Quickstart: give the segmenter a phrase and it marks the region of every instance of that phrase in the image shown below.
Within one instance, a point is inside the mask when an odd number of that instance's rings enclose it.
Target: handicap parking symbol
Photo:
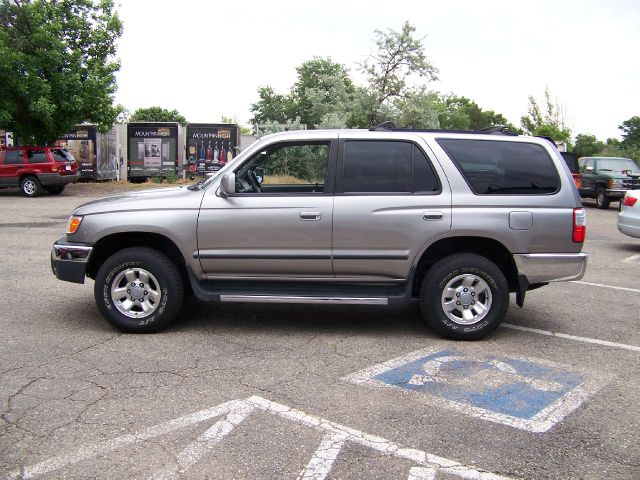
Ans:
[[[487,420],[534,432],[545,432],[578,407],[606,383],[606,379],[599,375],[539,359],[529,359],[492,355],[478,356],[450,349],[432,349],[418,351],[347,376],[345,380],[355,383],[395,389],[422,397],[437,406],[444,406],[460,412]]]

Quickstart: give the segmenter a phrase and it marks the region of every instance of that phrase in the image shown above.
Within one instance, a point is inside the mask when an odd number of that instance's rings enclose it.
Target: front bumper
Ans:
[[[61,280],[77,283],[84,283],[86,273],[87,263],[94,248],[90,245],[85,244],[68,242],[61,239],[54,243],[51,253],[51,267],[54,275]]]
[[[585,253],[562,253],[560,254],[514,254],[513,257],[518,270],[518,274],[525,276],[529,284],[534,284],[561,281],[579,280],[585,275],[588,255]]]
[[[607,196],[611,197],[612,198],[622,198],[626,194],[627,190],[615,189],[607,189],[606,192]]]

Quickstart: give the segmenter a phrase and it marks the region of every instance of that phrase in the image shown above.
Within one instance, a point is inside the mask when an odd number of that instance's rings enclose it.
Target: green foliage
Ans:
[[[459,97],[452,94],[441,96],[438,107],[439,111],[438,116],[441,128],[455,130],[481,130],[493,126],[507,126],[511,131],[518,132],[521,131],[508,121],[503,115],[490,110],[483,110],[473,101],[465,97]]]
[[[250,122],[254,125],[259,124],[265,124],[269,122],[284,123],[291,119],[293,108],[292,100],[289,96],[277,94],[272,87],[269,86],[259,87],[258,93],[259,97],[259,101],[251,105],[250,110],[253,115]]]
[[[544,97],[544,112],[541,108],[538,102],[533,96],[529,96],[529,100],[528,115],[522,116],[521,121],[522,126],[526,133],[530,135],[549,137],[558,142],[567,142],[569,145],[571,141],[571,130],[566,126],[564,108],[557,103],[551,100],[551,95],[548,88],[545,88]]]
[[[137,109],[129,118],[129,122],[176,122],[184,126],[187,124],[187,119],[176,110],[177,109],[171,110],[165,109],[158,106],[154,106],[150,107]]]
[[[113,95],[116,90],[115,74],[121,65],[115,60],[116,40],[122,33],[122,25],[111,0],[73,0],[57,1],[35,0],[0,0],[0,127],[13,131],[22,144],[49,144],[79,123],[86,122],[95,123],[102,132],[112,126],[120,109],[113,106]]]
[[[436,80],[438,71],[427,59],[425,55],[422,40],[414,37],[416,29],[409,22],[405,22],[400,32],[388,29],[386,33],[379,30],[375,30],[375,42],[377,50],[360,67],[366,75],[368,83],[367,89],[372,101],[371,109],[368,113],[368,125],[374,125],[381,122],[385,104],[391,99],[404,97],[410,88],[409,81],[413,78],[419,78],[425,81]]]
[[[622,146],[626,148],[634,147],[639,150],[640,146],[640,116],[635,116],[623,122],[618,128],[623,131],[622,138],[623,136]]]
[[[573,151],[578,157],[585,157],[596,156],[602,153],[605,149],[605,145],[602,141],[598,141],[595,135],[587,134],[577,134],[575,144]]]
[[[405,128],[436,129],[440,128],[440,123],[438,115],[439,107],[439,98],[437,93],[428,91],[424,89],[419,89],[414,91],[409,92],[401,98],[397,98],[394,102],[393,122],[398,126]]]

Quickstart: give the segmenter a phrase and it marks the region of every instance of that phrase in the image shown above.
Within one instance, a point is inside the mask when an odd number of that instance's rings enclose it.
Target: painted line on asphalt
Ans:
[[[640,254],[636,255],[634,255],[629,257],[622,260],[623,263],[640,263]]]
[[[566,334],[516,325],[505,323],[500,325],[501,327],[533,333],[542,335],[555,337],[587,343],[632,351],[636,352],[640,352],[640,347],[638,346],[631,345],[608,341]]]
[[[76,450],[9,473],[6,479],[22,479],[38,477],[96,457],[102,457],[116,449],[146,442],[160,436],[225,415],[223,419],[219,420],[175,458],[175,468],[158,472],[150,478],[160,478],[177,475],[188,478],[188,469],[241,423],[257,410],[324,433],[322,442],[307,465],[298,478],[324,480],[329,473],[343,446],[348,442],[397,458],[413,462],[417,467],[411,468],[410,479],[430,479],[433,471],[465,479],[488,480],[506,480],[510,478],[482,470],[412,448],[405,448],[394,442],[321,418],[257,396],[253,396],[243,400],[235,400],[150,427],[136,433],[124,435],[113,439],[82,447]]]
[[[622,287],[596,283],[580,281],[571,281],[571,283],[598,287],[614,289],[624,291],[628,291],[638,293],[640,293],[640,289],[636,289],[632,288]]]

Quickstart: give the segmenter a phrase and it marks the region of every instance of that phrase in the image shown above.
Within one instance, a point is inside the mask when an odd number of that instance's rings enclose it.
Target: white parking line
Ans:
[[[218,421],[176,458],[178,470],[170,469],[157,472],[156,477],[178,473],[181,478],[188,478],[188,468],[203,458],[203,454],[214,446],[256,410],[275,415],[285,420],[317,430],[325,434],[319,448],[298,478],[321,480],[326,478],[345,443],[349,442],[397,458],[412,462],[417,468],[411,468],[409,479],[431,479],[433,471],[465,479],[490,480],[507,480],[508,477],[481,470],[413,448],[406,448],[383,438],[356,430],[257,396],[242,400],[235,400],[154,426],[133,434],[129,434],[80,448],[76,450],[9,473],[5,479],[32,478],[47,474],[98,456],[102,457],[116,449],[142,443],[180,429],[225,415],[223,419]]]
[[[636,289],[632,288],[622,287],[596,283],[580,281],[571,281],[571,283],[598,287],[614,289],[624,291],[628,291],[638,293],[640,293],[640,289]]]
[[[505,323],[500,325],[501,327],[533,333],[542,335],[562,338],[577,341],[611,347],[620,349],[624,349],[636,352],[640,352],[640,347],[636,346],[613,342],[590,338],[571,335],[526,327]]]
[[[622,262],[627,263],[640,263],[640,254],[636,255],[634,255],[622,260]]]

